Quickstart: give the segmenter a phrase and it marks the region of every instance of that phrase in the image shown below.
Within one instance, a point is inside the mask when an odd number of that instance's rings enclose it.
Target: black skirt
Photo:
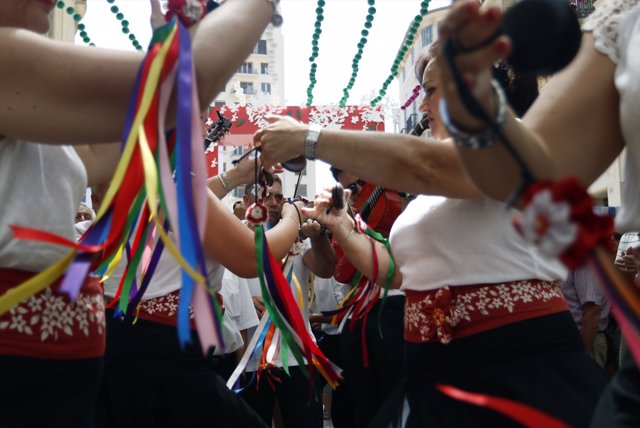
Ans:
[[[519,322],[471,336],[457,339],[446,345],[438,343],[421,344],[405,343],[405,378],[402,386],[396,389],[374,422],[371,426],[445,427],[499,427],[520,426],[514,421],[494,411],[450,398],[435,388],[436,384],[445,384],[470,392],[490,395],[513,400],[532,407],[575,427],[587,427],[599,396],[606,384],[605,374],[586,353],[576,325],[568,311]]]
[[[627,427],[631,428],[640,427],[640,372],[628,348],[622,357],[621,367],[606,388],[600,399],[593,418],[591,422],[591,427],[596,428],[604,427],[609,428],[616,427]]]
[[[158,428],[219,426],[232,428],[267,427],[242,399],[226,387],[225,383],[216,372],[216,362],[212,356],[203,356],[197,337],[193,332],[193,343],[184,349],[180,349],[176,328],[140,319],[133,326],[129,320],[125,321],[113,318],[113,311],[107,310],[107,345],[104,360],[104,374],[97,404],[96,424],[98,428]]]
[[[94,426],[94,408],[100,382],[103,363],[103,357],[72,360],[49,360],[36,358],[9,356],[0,356],[0,428],[90,428]]]

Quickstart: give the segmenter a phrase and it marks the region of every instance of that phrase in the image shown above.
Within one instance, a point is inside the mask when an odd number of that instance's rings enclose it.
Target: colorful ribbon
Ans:
[[[493,410],[506,416],[521,424],[525,427],[536,428],[542,427],[549,428],[569,428],[569,425],[549,415],[531,407],[508,399],[482,394],[473,393],[465,391],[446,385],[436,385],[437,389],[444,394],[455,399]]]
[[[332,388],[336,387],[340,377],[341,369],[327,359],[317,346],[306,327],[306,324],[295,298],[290,284],[284,276],[280,265],[270,252],[265,237],[263,225],[257,224],[255,230],[256,258],[263,301],[272,321],[280,332],[282,344],[288,347],[301,368],[306,365],[305,358],[308,363],[308,375],[311,392],[313,383],[312,371],[314,366]]]
[[[206,213],[206,173],[201,145],[199,107],[189,33],[183,24],[175,19],[155,31],[147,54],[140,67],[125,123],[120,160],[94,223],[77,244],[48,233],[25,228],[14,228],[16,238],[37,240],[70,247],[72,251],[60,262],[0,298],[0,311],[9,309],[26,298],[47,287],[67,271],[60,289],[74,299],[89,272],[96,272],[106,278],[120,261],[126,246],[128,259],[125,272],[112,305],[118,304],[118,314],[134,314],[149,284],[162,251],[166,248],[182,268],[182,288],[178,311],[178,332],[181,345],[190,342],[189,313],[192,305],[199,337],[204,351],[214,346],[224,349],[221,331],[222,314],[218,304],[206,282],[206,264],[202,248]],[[176,130],[165,139],[166,115],[175,85],[177,95]]]

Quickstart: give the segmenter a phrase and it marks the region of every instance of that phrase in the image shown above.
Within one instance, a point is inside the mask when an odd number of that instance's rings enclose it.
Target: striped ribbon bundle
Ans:
[[[229,387],[233,386],[249,360],[257,352],[262,352],[260,370],[265,368],[264,363],[273,360],[274,352],[279,352],[282,357],[283,370],[288,373],[288,351],[289,349],[300,367],[308,365],[308,371],[303,373],[307,374],[311,392],[313,387],[313,367],[321,374],[332,388],[337,387],[341,374],[341,369],[331,362],[327,358],[318,347],[307,328],[301,310],[304,304],[301,287],[293,272],[293,259],[289,256],[283,266],[270,254],[262,223],[255,226],[255,241],[258,275],[263,299],[268,315],[263,318],[240,364],[227,383]],[[294,296],[292,288],[297,289],[298,299]]]
[[[339,325],[341,331],[349,319],[349,328],[353,330],[357,321],[362,319],[363,325],[361,331],[362,357],[364,367],[369,367],[369,356],[366,338],[366,325],[369,313],[380,297],[381,290],[383,290],[382,303],[378,311],[382,312],[395,271],[395,262],[392,255],[389,242],[383,235],[371,229],[357,213],[355,220],[358,231],[366,234],[372,238],[373,266],[374,270],[372,279],[367,278],[358,271],[351,283],[351,289],[340,304],[338,309],[331,311],[323,311],[323,315],[332,317],[332,324]],[[373,241],[381,242],[385,247],[389,255],[389,265],[386,273],[384,287],[377,286],[379,272],[377,252]],[[381,327],[382,317],[378,317],[378,324],[379,333],[382,337]]]
[[[205,168],[201,145],[199,104],[197,95],[189,32],[179,19],[175,19],[155,31],[147,54],[139,70],[125,123],[120,161],[94,223],[77,244],[51,234],[33,229],[13,227],[17,239],[38,240],[73,248],[67,256],[29,281],[0,297],[0,313],[5,312],[24,299],[46,288],[66,272],[59,291],[75,299],[88,273],[95,272],[104,278],[109,276],[126,251],[129,259],[113,305],[118,302],[118,314],[133,314],[147,287],[164,247],[170,252],[183,269],[181,295],[178,310],[178,331],[180,343],[184,345],[190,341],[189,310],[192,305],[200,339],[204,352],[212,346],[224,347],[221,331],[222,313],[212,291],[207,288],[202,241],[205,227],[207,188]],[[169,102],[175,87],[177,95],[176,129],[165,135]],[[142,278],[138,287],[135,274],[139,269]]]
[[[263,225],[257,225],[255,230],[256,258],[258,265],[258,276],[265,307],[273,324],[280,332],[281,340],[291,352],[301,368],[305,363],[305,359],[309,362],[308,367],[309,384],[311,389],[313,382],[312,373],[314,366],[332,388],[337,387],[340,376],[341,369],[327,359],[313,339],[307,329],[305,321],[300,310],[300,305],[304,302],[296,302],[289,282],[285,277],[278,261],[272,256],[265,238]],[[282,353],[283,357],[283,369],[287,370],[286,357],[286,350],[283,345]],[[287,268],[285,263],[287,275],[293,281],[292,267]]]

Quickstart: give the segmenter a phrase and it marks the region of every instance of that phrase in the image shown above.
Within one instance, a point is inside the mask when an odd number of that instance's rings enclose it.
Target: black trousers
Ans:
[[[35,428],[39,427],[54,428],[84,428],[93,427],[94,421],[95,400],[98,392],[103,362],[101,358],[70,360],[49,360],[34,358],[7,356],[0,356],[0,426],[4,428]]]
[[[365,337],[369,362],[369,367],[364,367],[362,335],[363,321],[359,320],[352,331],[349,327],[348,320],[341,334],[341,348],[343,368],[355,407],[355,420],[354,427],[366,427],[380,409],[389,395],[400,381],[404,372],[403,367],[404,360],[403,356],[404,346],[403,334],[404,296],[389,296],[386,301],[380,313],[381,299],[376,303],[369,313],[365,328]]]
[[[225,355],[217,356],[213,357],[212,369],[223,379],[225,383],[226,383],[233,373],[237,365],[235,353],[223,354]]]
[[[107,311],[107,346],[104,375],[98,402],[98,426],[115,428],[210,427],[267,427],[262,421],[240,397],[226,387],[225,383],[214,370],[215,363],[212,357],[204,357],[195,333],[193,345],[184,350],[180,350],[176,328],[142,320],[133,325],[128,321],[114,319],[111,311]]]
[[[623,355],[621,367],[607,386],[598,403],[590,426],[594,428],[607,427],[640,427],[640,372],[632,357],[628,349]]]
[[[349,383],[350,379],[343,371],[343,379],[336,389],[332,390],[331,413],[331,417],[334,428],[353,428],[355,424],[354,404],[353,397]],[[341,348],[341,340],[340,335],[333,335],[323,334],[318,339],[318,345],[326,357],[341,368],[343,367]],[[327,384],[324,378],[316,372],[316,381],[320,390]]]
[[[321,393],[315,391],[311,392],[309,386],[309,380],[302,370],[306,371],[308,367],[289,366],[290,377],[281,370],[275,370],[280,381],[276,381],[274,391],[267,378],[268,374],[263,372],[259,381],[249,385],[242,391],[241,395],[249,405],[262,419],[265,424],[271,426],[275,401],[277,397],[285,428],[322,428],[323,424],[322,412]]]

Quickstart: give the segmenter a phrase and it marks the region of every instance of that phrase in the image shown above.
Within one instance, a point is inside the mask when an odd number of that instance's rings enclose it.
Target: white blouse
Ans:
[[[488,199],[475,199],[465,200],[421,195],[411,202],[394,224],[391,232],[390,241],[393,253],[403,278],[402,289],[415,290],[427,290],[439,288],[446,285],[451,286],[498,283],[527,279],[557,280],[566,278],[566,270],[559,262],[547,260],[517,234],[511,222],[514,210],[507,210],[504,204]]]
[[[0,195],[2,195],[2,208],[0,212],[0,267],[37,272],[45,269],[66,255],[70,250],[64,247],[31,241],[14,239],[9,225],[15,225],[43,230],[75,241],[74,219],[87,185],[87,175],[83,164],[73,147],[38,144],[6,138],[0,140]]]
[[[148,287],[143,296],[143,300],[149,300],[164,296],[180,289],[182,284],[182,269],[170,252],[165,248],[162,253]],[[207,279],[212,291],[219,291],[222,286],[222,280],[225,270],[224,266],[215,260],[205,256]],[[127,263],[127,259],[124,254],[111,276],[104,281],[104,294],[109,297],[114,297],[116,293]],[[136,276],[136,280],[140,281],[140,265]]]
[[[616,66],[615,77],[615,85],[620,95],[620,125],[627,148],[625,162],[624,180],[622,184],[622,207],[616,218],[618,231],[627,231],[640,230],[640,119],[640,60],[640,0],[602,0],[595,12],[584,22],[583,31],[593,31],[596,49],[609,57]]]

